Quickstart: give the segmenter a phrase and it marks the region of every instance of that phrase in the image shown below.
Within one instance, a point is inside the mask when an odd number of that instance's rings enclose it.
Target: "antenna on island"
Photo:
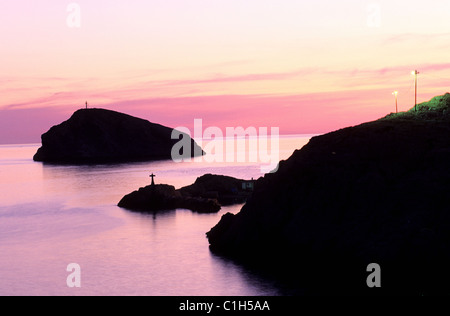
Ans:
[[[419,74],[421,73],[416,70],[413,70],[411,74],[415,76],[415,105],[414,109],[415,107],[415,112],[417,112],[417,78],[418,74]]]

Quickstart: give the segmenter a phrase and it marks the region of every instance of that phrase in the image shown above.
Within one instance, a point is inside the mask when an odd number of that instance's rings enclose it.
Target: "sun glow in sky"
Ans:
[[[410,70],[419,69],[419,102],[450,91],[450,1],[356,0],[331,1],[269,0],[103,0],[70,2],[50,0],[0,1],[0,143],[20,143],[39,142],[42,133],[67,118],[87,101],[92,106],[116,110],[172,127],[182,126],[191,127],[195,118],[202,118],[205,126],[279,127],[282,134],[321,133],[379,118],[395,110],[394,90],[398,91],[399,110],[406,110],[414,106],[414,80]]]

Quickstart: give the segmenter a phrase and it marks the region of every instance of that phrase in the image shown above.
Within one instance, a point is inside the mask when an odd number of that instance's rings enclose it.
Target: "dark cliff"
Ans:
[[[419,105],[417,111],[389,115],[382,119],[312,138],[308,144],[281,163],[278,172],[267,175],[257,181],[253,195],[237,215],[226,214],[207,235],[213,252],[267,266],[271,270],[285,270],[291,276],[295,276],[314,293],[389,294],[409,294],[448,293],[447,285],[450,280],[448,269],[450,262],[450,93]],[[371,263],[379,263],[382,269],[382,289],[372,291],[366,285],[366,266]]]

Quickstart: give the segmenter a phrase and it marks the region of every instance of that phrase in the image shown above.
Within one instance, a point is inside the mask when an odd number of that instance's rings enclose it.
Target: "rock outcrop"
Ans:
[[[312,138],[308,144],[280,164],[278,172],[266,175],[257,181],[253,195],[237,215],[227,214],[207,234],[212,252],[265,266],[271,271],[285,272],[288,277],[297,280],[307,292],[319,294],[448,294],[450,254],[450,93],[419,105],[417,109],[404,113],[392,114],[382,119]],[[367,287],[366,280],[370,273],[365,270],[371,262],[381,266],[381,290]]]
[[[151,185],[133,192],[122,198],[118,205],[120,207],[135,211],[144,212],[154,212],[179,209],[179,208],[192,210],[192,211],[200,213],[215,213],[219,211],[221,207],[217,200],[198,197],[183,197],[179,191],[175,190],[175,187],[163,184]]]
[[[117,112],[103,109],[83,109],[75,112],[70,119],[52,128],[42,136],[42,147],[38,150],[33,159],[37,161],[52,163],[67,163],[72,164],[129,162],[171,159],[171,152],[173,147],[179,140],[171,138],[173,129],[138,118]],[[191,152],[182,153],[183,157],[193,157],[196,153],[201,156],[204,151],[191,139]],[[183,133],[183,137],[189,137]]]
[[[245,180],[227,176],[210,174],[206,174],[196,179],[194,184],[179,189],[180,193],[185,197],[197,197],[217,199],[219,203],[223,206],[245,203],[246,201],[253,191],[254,180]]]
[[[166,210],[171,210],[180,208],[187,209],[200,213],[216,213],[224,206],[244,203],[251,194],[253,181],[247,181],[226,176],[207,174],[197,179],[195,183],[177,190],[172,186],[163,184],[159,185],[151,185],[133,192],[127,195],[119,202],[118,206],[126,209],[143,212],[154,212]]]

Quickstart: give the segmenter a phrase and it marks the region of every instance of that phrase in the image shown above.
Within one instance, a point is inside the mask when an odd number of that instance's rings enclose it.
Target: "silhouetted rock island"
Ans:
[[[276,173],[266,175],[255,183],[255,191],[238,215],[226,214],[207,235],[213,252],[267,268],[272,273],[283,273],[308,293],[355,294],[448,294],[450,275],[450,93],[419,105],[417,111],[393,114],[379,120],[312,138],[308,144],[281,163]],[[369,288],[365,282],[370,273],[366,269],[372,262],[381,266],[381,288]]]
[[[180,208],[187,209],[201,213],[214,213],[219,211],[221,207],[217,200],[197,197],[188,198],[182,196],[180,192],[176,190],[174,186],[163,184],[158,184],[145,187],[131,193],[122,198],[118,205],[120,207],[135,211],[146,212],[154,212],[168,210],[172,210]]]
[[[187,209],[200,213],[217,213],[223,206],[244,203],[251,194],[253,190],[253,180],[244,180],[226,176],[207,174],[196,179],[194,184],[182,188],[177,190],[173,186],[165,184],[152,185],[142,188],[127,195],[119,202],[118,206],[124,208],[131,210],[145,212],[155,212],[165,210],[171,210],[180,208]]]
[[[41,162],[78,164],[91,163],[107,163],[171,159],[172,146],[179,141],[171,138],[173,129],[122,113],[103,109],[83,109],[75,112],[70,119],[52,128],[42,136],[42,147],[38,150],[33,159]],[[187,157],[192,157],[197,153],[204,154],[193,139],[192,144],[191,153],[181,153]]]

